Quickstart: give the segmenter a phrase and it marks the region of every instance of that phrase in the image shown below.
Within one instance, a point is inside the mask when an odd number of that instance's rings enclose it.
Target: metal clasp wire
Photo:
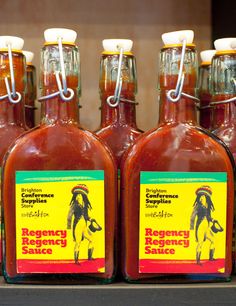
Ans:
[[[236,101],[236,96],[234,97],[233,97],[229,99],[219,101],[211,102],[210,105],[212,106],[222,104],[234,102]],[[231,81],[235,87],[235,92],[236,90],[236,79],[234,78],[233,77]]]
[[[123,98],[120,96],[121,94],[123,80],[122,79],[122,74],[121,69],[122,71],[122,63],[124,50],[121,46],[119,49],[119,60],[118,65],[117,78],[115,90],[114,95],[110,96],[107,98],[107,102],[109,106],[114,108],[118,106],[119,102],[124,102],[131,103],[133,104],[138,105],[138,103],[134,101],[127,99]],[[113,99],[113,103],[111,102]]]
[[[121,71],[123,56],[123,48],[121,47],[120,46],[119,53],[120,51],[118,65],[117,78],[115,90],[114,95],[107,98],[107,102],[110,107],[117,107],[119,103],[120,99],[120,97],[122,86],[122,80]],[[114,102],[113,104],[111,101],[112,99]]]
[[[193,99],[194,100],[198,102],[199,102],[199,100],[198,98],[191,95],[187,94],[183,92],[183,88],[185,77],[185,75],[183,71],[184,65],[184,59],[186,50],[186,46],[187,42],[186,39],[183,39],[182,42],[182,51],[181,56],[180,65],[177,83],[175,89],[172,89],[167,92],[167,97],[169,101],[174,102],[178,102],[182,96]]]
[[[58,90],[57,92],[41,97],[37,100],[40,101],[40,102],[47,99],[53,98],[59,95],[60,95],[61,99],[66,102],[70,101],[74,96],[74,91],[70,88],[67,87],[66,76],[65,70],[65,66],[63,56],[62,38],[60,37],[58,37],[58,41],[59,55],[61,71],[56,71],[55,73]],[[60,78],[60,74],[61,72],[62,82],[62,84]],[[68,94],[69,92],[69,96],[64,96]]]
[[[10,74],[12,91],[11,91],[8,79],[8,77],[5,77],[4,81],[6,86],[7,94],[3,96],[0,96],[0,100],[2,100],[8,98],[11,103],[16,104],[20,102],[22,97],[20,93],[16,91],[15,86],[14,70],[13,63],[12,53],[11,44],[9,43],[7,44],[8,50],[9,64],[10,70]]]

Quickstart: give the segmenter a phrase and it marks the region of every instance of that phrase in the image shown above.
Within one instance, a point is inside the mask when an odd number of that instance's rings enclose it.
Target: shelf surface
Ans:
[[[81,286],[77,285],[18,285],[6,284],[1,276],[0,281],[0,306],[32,306],[59,306],[70,305],[93,306],[97,305],[122,306],[126,305],[137,306],[153,306],[167,306],[190,305],[213,306],[236,305],[236,277],[231,282],[223,283],[187,284],[169,285],[162,284],[156,285],[137,285],[122,283],[118,283],[107,285],[85,285]]]

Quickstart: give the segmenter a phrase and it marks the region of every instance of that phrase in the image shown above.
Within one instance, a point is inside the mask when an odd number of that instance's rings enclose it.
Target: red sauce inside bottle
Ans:
[[[15,104],[11,103],[7,97],[1,101],[0,106],[0,161],[2,164],[2,160],[8,148],[15,139],[26,130],[24,118],[23,102],[24,98],[25,84],[25,64],[23,58],[23,53],[12,52],[13,59],[15,83],[16,91],[22,95],[22,99],[19,103]],[[9,77],[10,75],[9,61],[8,52],[0,52],[0,58],[1,62],[0,69],[1,74],[0,79],[0,95],[2,96],[7,94],[6,87],[4,79],[6,76]],[[8,79],[11,85],[10,77]]]
[[[210,105],[211,100],[211,96],[209,93],[201,91],[203,92],[199,93],[199,97],[201,102],[201,107],[203,107],[203,109],[200,110],[200,118],[199,122],[201,126],[207,129],[210,129],[211,125],[211,107],[209,107]],[[204,108],[205,106],[207,108]]]
[[[101,123],[100,127],[95,133],[108,144],[112,151],[116,160],[119,169],[122,156],[129,146],[133,144],[135,140],[139,137],[142,132],[141,130],[137,128],[136,121],[135,90],[135,86],[134,82],[124,80],[122,84],[121,94],[121,98],[133,101],[135,103],[124,102],[120,101],[117,107],[114,108],[109,106],[107,103],[107,98],[114,95],[116,84],[116,82],[110,80],[106,80],[105,75],[100,81],[101,109]],[[110,56],[108,55],[103,55],[103,59]]]
[[[210,106],[211,98],[209,82],[210,74],[211,64],[206,63],[206,64],[202,63],[199,69],[198,85],[199,89],[200,109],[199,121],[200,125],[201,126],[207,129],[210,129],[211,125],[212,115],[211,107]]]
[[[36,88],[36,68],[32,65],[27,64],[26,70],[27,72],[27,86],[25,104],[25,118],[26,124],[29,128],[33,128],[35,125],[35,112]]]
[[[25,64],[23,58],[23,54],[19,52],[14,52],[12,53],[14,69],[15,85],[16,91],[22,95],[22,99],[19,103],[15,104],[11,103],[8,98],[6,98],[0,101],[0,163],[1,167],[4,156],[7,151],[9,147],[17,137],[23,133],[26,129],[24,117],[24,100],[25,80],[24,82],[25,74]],[[0,69],[0,95],[3,96],[7,94],[4,78],[10,76],[9,57],[8,52],[4,51],[0,51],[0,62],[1,60]],[[1,247],[0,254],[0,261],[2,261],[2,256],[1,252],[2,248]],[[8,78],[8,79],[10,83],[10,78]]]
[[[122,199],[123,243],[122,247],[123,255],[122,259],[123,265],[123,272],[126,279],[130,281],[141,282],[148,282],[189,281],[196,281],[213,280],[219,277],[229,277],[231,272],[232,266],[231,248],[232,244],[232,222],[234,190],[233,191],[234,182],[232,165],[225,148],[197,125],[196,120],[196,111],[195,102],[188,98],[182,97],[177,103],[173,103],[168,100],[166,95],[168,90],[175,88],[177,80],[177,75],[160,74],[160,113],[159,126],[145,133],[126,154],[126,159],[122,162],[121,171],[123,175],[121,184],[122,192]],[[227,186],[227,222],[226,245],[226,266],[225,273],[216,275],[182,274],[139,273],[139,222],[140,200],[140,171],[201,172],[227,172],[228,179]],[[184,92],[193,95],[196,82],[196,74],[193,72],[185,75]],[[181,52],[181,47],[178,52]]]
[[[78,77],[70,74],[67,78],[67,87],[73,89],[75,93],[74,98],[68,102],[64,102],[59,96],[42,101],[41,116],[41,122],[40,126],[20,137],[9,150],[4,166],[3,202],[4,206],[5,246],[5,261],[4,274],[8,282],[61,283],[80,283],[109,282],[113,279],[115,266],[114,257],[114,240],[116,221],[116,203],[117,193],[116,189],[117,175],[116,168],[112,157],[109,150],[100,141],[95,135],[79,127],[78,119],[78,98],[77,93]],[[68,275],[58,274],[54,275],[48,274],[21,274],[17,273],[16,260],[16,226],[15,203],[15,172],[23,170],[104,170],[105,196],[105,273],[72,274]],[[44,86],[42,95],[46,95],[58,90],[56,84],[54,73],[42,74]]]

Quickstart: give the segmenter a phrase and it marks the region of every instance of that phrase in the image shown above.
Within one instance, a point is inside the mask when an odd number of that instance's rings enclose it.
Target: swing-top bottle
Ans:
[[[233,156],[235,163],[236,161],[236,88],[236,38],[223,38],[215,41],[214,43],[217,51],[212,62],[212,78],[211,82],[212,98],[212,107],[214,111],[214,126],[217,128],[212,132],[216,135],[226,144]],[[234,247],[233,254],[234,268],[235,266],[236,259],[235,250],[235,221],[234,223],[234,239],[233,245]],[[219,118],[219,114],[221,114],[220,120],[216,120]],[[234,212],[234,218],[236,218],[236,212]]]
[[[196,115],[196,106],[197,100],[195,96],[197,75],[197,55],[193,41],[193,31],[178,31],[163,34],[162,38],[165,46],[160,51],[159,80],[160,108],[159,124],[157,128],[143,134],[129,150],[121,168],[122,207],[123,263],[123,272],[126,279],[131,282],[175,282],[227,280],[230,276],[232,265],[232,258],[231,254],[233,219],[234,193],[233,169],[229,153],[225,147],[205,130],[200,128],[197,124]]]
[[[21,137],[11,147],[5,159],[4,168],[3,198],[5,239],[4,274],[7,282],[36,283],[90,283],[99,282],[106,283],[111,282],[114,276],[114,238],[116,221],[117,171],[110,151],[95,135],[79,127],[78,119],[78,97],[80,90],[80,65],[78,49],[75,44],[76,34],[73,30],[56,28],[45,30],[45,43],[41,53],[40,81],[41,97],[41,124]]]
[[[9,147],[18,136],[22,134],[26,130],[24,112],[25,88],[26,83],[25,66],[25,59],[22,52],[24,41],[22,38],[11,36],[0,36],[0,62],[1,60],[0,69],[0,173],[1,171],[3,158]],[[0,263],[2,257],[0,249]]]

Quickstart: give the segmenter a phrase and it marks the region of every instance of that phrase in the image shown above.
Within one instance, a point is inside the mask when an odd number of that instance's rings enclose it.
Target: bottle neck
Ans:
[[[25,105],[30,105],[28,106],[34,107],[34,105],[36,98],[36,90],[37,92],[36,85],[36,68],[32,65],[27,65],[26,69],[27,75],[27,79],[26,94]]]
[[[236,51],[232,51],[222,52],[218,51],[213,58],[212,63],[211,91],[212,95],[212,102],[223,101],[235,97],[236,93],[236,88],[235,83],[231,80],[235,80]],[[212,130],[215,130],[221,127],[230,125],[235,124],[236,117],[236,113],[235,102],[229,103],[224,103],[213,106],[212,113]]]
[[[236,123],[236,107],[235,102],[231,102],[231,103],[220,104],[218,105],[214,105],[212,109],[212,125],[211,130],[215,130],[219,128],[224,127],[231,125],[235,125]],[[232,98],[234,96],[232,95],[217,95],[219,96],[213,98],[215,102],[216,101],[221,101]]]
[[[52,98],[49,98],[42,100],[41,111],[41,124],[72,124],[79,125],[79,107],[80,81],[80,65],[78,49],[76,46],[68,44],[62,45],[63,53],[63,60],[66,78],[66,85],[68,89],[72,89],[74,93],[73,99],[65,101],[58,95]],[[62,71],[59,48],[58,45],[51,44],[53,45],[45,45],[42,50],[41,57],[41,73],[40,78],[41,98],[58,92],[58,86],[56,77],[57,71]],[[62,87],[63,87],[62,77],[60,72],[60,79]]]
[[[209,64],[204,64],[206,65],[201,65],[199,69],[198,87],[198,91],[200,102],[200,106],[203,107],[208,106],[210,102],[211,95],[210,94],[210,77],[211,65]]]
[[[0,126],[2,127],[8,125],[15,125],[20,127],[25,128],[25,120],[24,107],[24,103],[23,101],[24,97],[23,95],[22,99],[23,100],[16,104],[9,102],[8,98],[4,99],[5,100],[0,101]]]
[[[6,98],[0,101],[0,126],[11,125],[19,126],[20,127],[25,128],[24,101],[25,101],[26,69],[25,60],[23,54],[20,52],[12,52],[12,59],[14,70],[15,89],[22,97],[19,103],[11,103],[8,98]],[[11,82],[9,60],[9,56],[7,51],[3,51],[5,52],[0,52],[0,59],[1,63],[0,72],[0,96],[6,95],[7,93],[5,82],[5,77],[7,77],[11,89]]]
[[[160,98],[159,119],[159,125],[171,123],[171,124],[182,123],[187,123],[191,125],[197,125],[197,117],[196,104],[194,100],[188,98],[182,97],[181,98],[178,102],[172,102],[168,100],[167,95],[168,90],[161,90],[160,93]],[[194,92],[192,92],[191,95],[194,95]]]
[[[124,125],[128,125],[135,128],[136,126],[136,110],[135,103],[124,102],[120,101],[117,107],[112,107],[108,105],[107,100],[108,97],[114,95],[114,91],[109,90],[105,91],[105,90],[100,92],[101,102],[101,127],[105,127],[109,125],[115,124]],[[135,102],[135,95],[133,90],[129,90],[129,91],[122,90],[121,94],[121,98],[129,100]],[[115,90],[115,85],[114,88]]]
[[[167,96],[168,91],[175,89],[178,81],[180,65],[181,65],[182,51],[182,47],[165,47],[161,50],[160,57],[160,61],[159,86],[160,98],[159,121],[159,125],[173,123],[171,124],[182,123],[187,123],[193,125],[197,125],[197,119],[196,102],[192,99],[181,95],[180,99],[176,102],[173,102],[168,99]],[[193,46],[187,46],[185,51],[183,67],[184,78],[184,82],[182,92],[195,97],[196,93],[197,71],[198,71],[197,64],[197,57],[195,49]]]
[[[99,84],[101,103],[101,127],[105,127],[112,124],[125,125],[136,127],[136,116],[135,99],[135,95],[137,90],[136,75],[136,66],[135,57],[131,54],[124,54],[123,56],[120,75],[122,80],[122,84],[120,97],[124,99],[130,100],[135,103],[131,103],[123,101],[119,101],[118,107],[112,107],[108,105],[107,100],[108,96],[114,96],[116,85],[118,73],[119,59],[119,54],[112,54],[108,53],[103,54],[100,63],[100,80]],[[112,99],[111,102],[115,103]]]
[[[79,123],[79,105],[78,92],[75,88],[74,91],[74,97],[69,101],[64,101],[59,95],[55,97],[44,100],[41,104],[41,124],[45,125],[58,124],[56,123],[63,124],[73,124],[78,125]],[[45,96],[50,94],[52,93],[52,89],[48,89],[48,90],[43,91]],[[70,85],[70,82],[67,82],[68,85]],[[68,76],[66,80],[69,80]],[[68,86],[70,88],[74,88],[69,86]]]
[[[178,102],[172,102],[167,98],[167,94],[169,90],[175,88],[177,81],[178,76],[176,75],[171,76],[171,75],[161,76],[160,77],[160,97],[159,120],[159,124],[163,124],[172,123],[172,124],[179,123],[187,123],[193,125],[197,125],[197,112],[196,103],[193,99],[182,96]],[[196,74],[190,75],[185,75],[185,84],[183,87],[183,92],[191,96],[195,96],[195,91],[194,84],[196,84]]]

